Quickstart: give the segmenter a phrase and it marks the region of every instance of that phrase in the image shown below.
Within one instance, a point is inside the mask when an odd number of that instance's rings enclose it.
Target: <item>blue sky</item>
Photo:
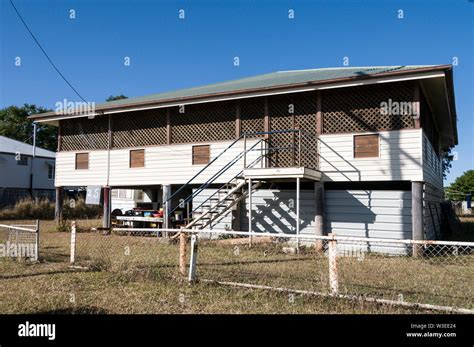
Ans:
[[[474,78],[474,3],[466,0],[434,1],[188,1],[173,1],[13,0],[17,7],[47,52],[66,77],[88,101],[103,102],[108,95],[124,94],[130,97],[183,88],[280,70],[343,66],[343,57],[349,57],[350,66],[450,64],[456,56],[460,64],[454,68],[454,75],[460,145],[456,149],[459,159],[454,163],[448,182],[474,166],[473,114]],[[53,108],[56,101],[64,99],[79,101],[77,96],[55,72],[20,22],[8,0],[0,0],[0,107],[30,103]],[[185,9],[185,19],[178,19],[179,9]],[[287,15],[290,8],[294,10],[295,18],[290,20]],[[233,59],[237,55],[240,59],[240,66],[234,66]],[[124,66],[124,57],[130,57],[131,66]],[[75,9],[75,20],[69,19],[70,9]],[[21,57],[21,66],[15,66],[15,57]],[[403,10],[404,19],[397,18],[399,8]]]

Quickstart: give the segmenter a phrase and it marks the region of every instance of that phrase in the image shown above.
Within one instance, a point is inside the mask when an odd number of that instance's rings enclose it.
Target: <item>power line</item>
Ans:
[[[10,0],[10,2],[16,13],[23,24],[34,40],[45,56],[56,71],[68,85],[77,95],[77,96],[85,102],[87,102],[72,85],[65,77],[56,66],[52,60],[48,55],[34,35],[21,15],[14,4],[12,0]]]

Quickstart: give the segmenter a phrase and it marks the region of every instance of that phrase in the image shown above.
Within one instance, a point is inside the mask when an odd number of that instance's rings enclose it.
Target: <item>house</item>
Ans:
[[[222,83],[105,103],[97,106],[93,113],[60,114],[51,112],[31,116],[33,120],[60,127],[55,186],[59,195],[63,187],[75,185],[103,187],[106,209],[110,199],[110,189],[142,189],[150,201],[164,207],[170,217],[177,213],[191,215],[186,227],[206,230],[212,228],[320,235],[332,232],[342,235],[393,238],[431,239],[440,237],[440,202],[443,198],[442,158],[443,152],[457,144],[457,137],[452,66],[396,66],[331,68],[276,72]],[[110,225],[106,215],[104,225]]]
[[[0,136],[0,207],[13,205],[19,200],[26,197],[43,198],[54,200],[55,190],[54,182],[55,174],[55,153],[41,148],[36,147],[33,155],[33,146],[4,136]]]

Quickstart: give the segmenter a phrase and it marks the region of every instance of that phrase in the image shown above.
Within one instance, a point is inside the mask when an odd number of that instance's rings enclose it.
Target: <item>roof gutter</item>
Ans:
[[[69,118],[85,117],[89,115],[96,115],[129,111],[134,108],[146,109],[146,107],[152,108],[170,106],[181,105],[185,103],[196,103],[209,102],[211,99],[221,97],[224,101],[226,97],[230,98],[249,97],[253,96],[245,96],[246,94],[257,93],[284,93],[291,89],[300,89],[296,91],[313,90],[322,85],[362,81],[383,77],[401,76],[425,72],[447,71],[451,69],[451,65],[440,65],[438,66],[399,71],[392,71],[368,75],[356,76],[308,82],[290,84],[267,87],[243,89],[229,92],[222,92],[185,97],[166,99],[155,101],[145,101],[116,105],[104,106],[97,108],[95,114],[64,114],[53,112],[42,113],[29,116],[28,118],[40,121],[50,121]]]

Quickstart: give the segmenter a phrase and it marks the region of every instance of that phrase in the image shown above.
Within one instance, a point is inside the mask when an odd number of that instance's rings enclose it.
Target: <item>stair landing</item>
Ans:
[[[243,177],[246,179],[264,179],[268,180],[275,179],[285,179],[298,178],[311,180],[316,181],[320,181],[321,177],[321,172],[317,170],[310,169],[305,167],[288,167],[284,168],[249,168],[243,170]]]

